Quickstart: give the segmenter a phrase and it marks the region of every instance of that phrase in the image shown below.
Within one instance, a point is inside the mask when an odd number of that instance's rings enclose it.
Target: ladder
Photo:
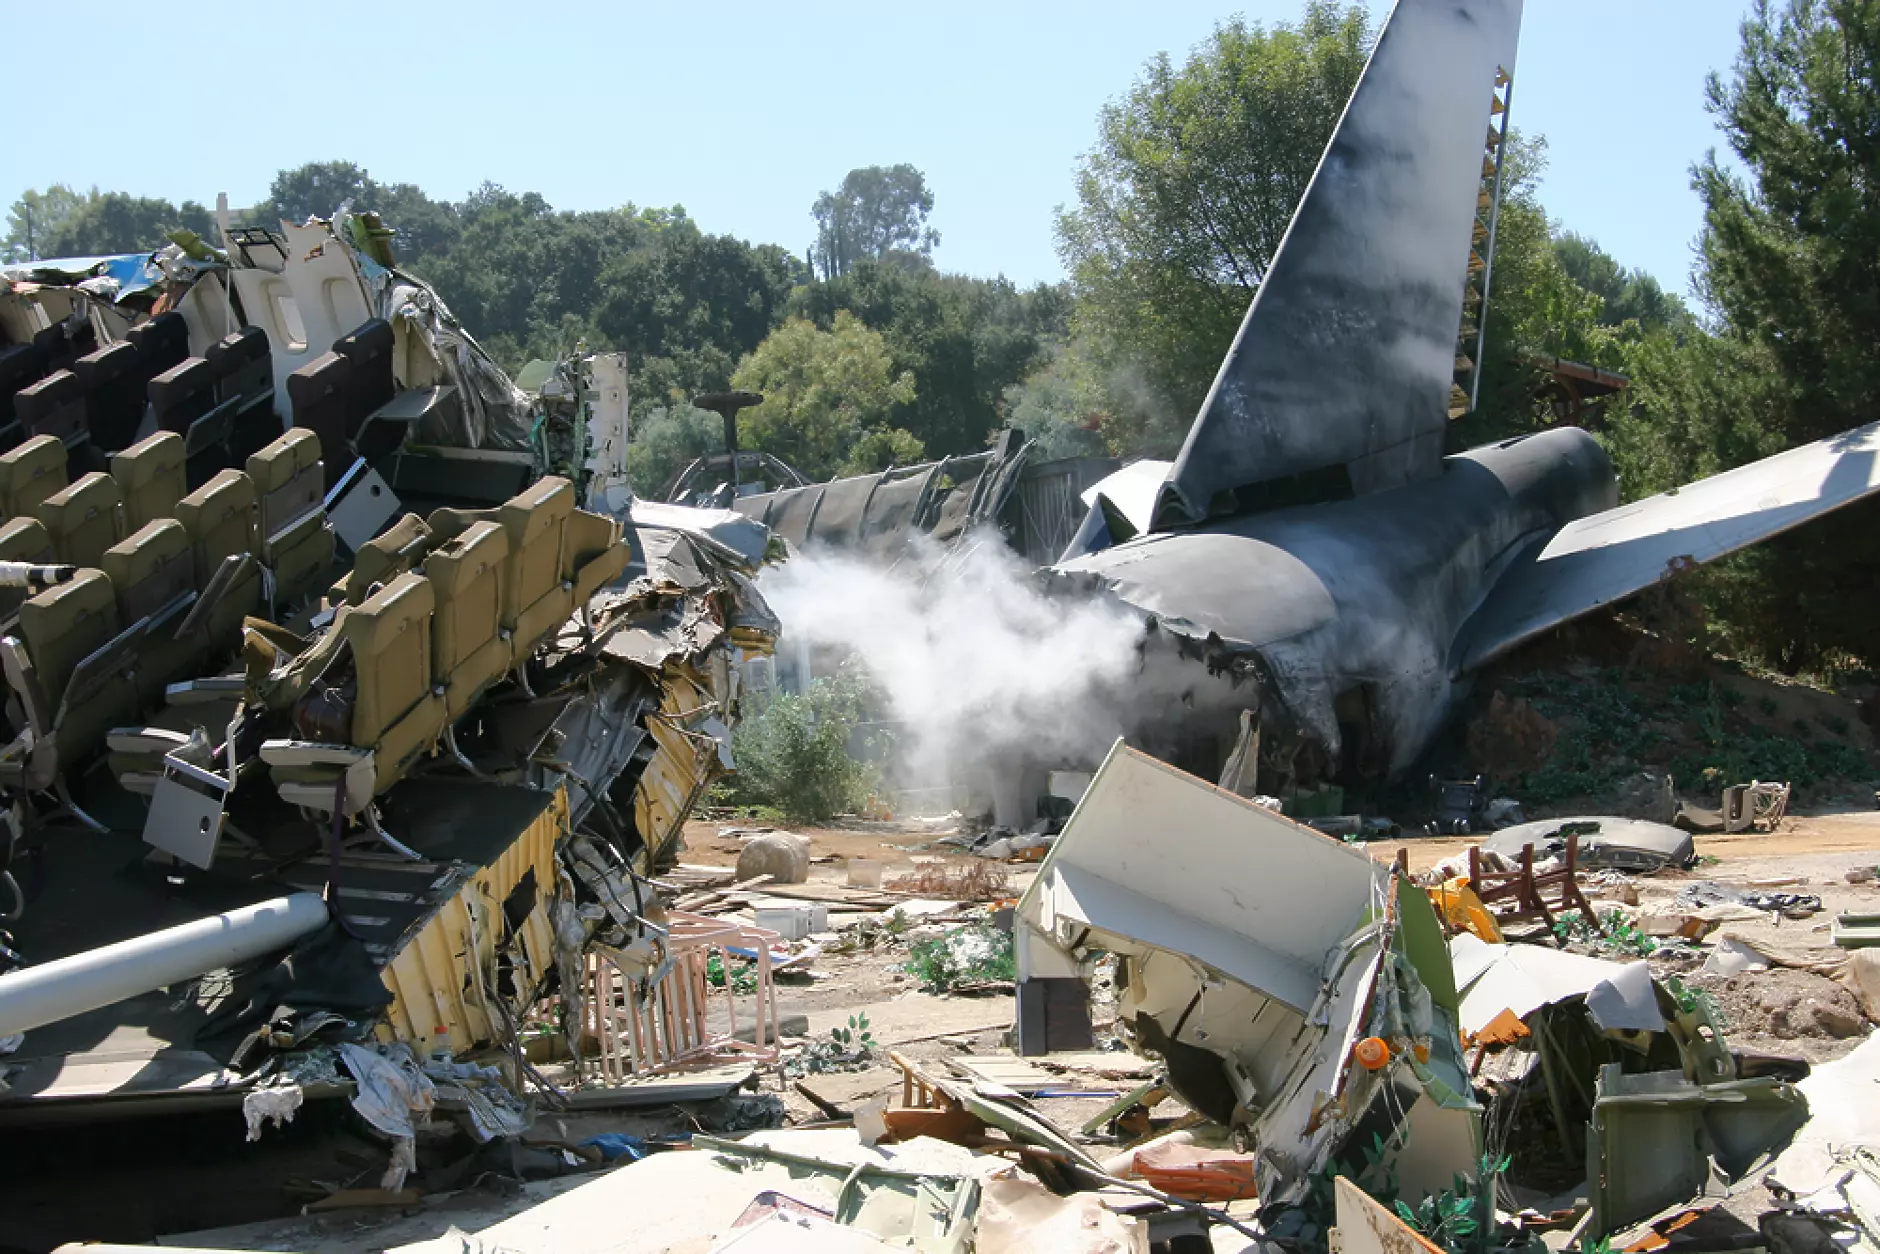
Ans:
[[[1498,68],[1495,78],[1465,286],[1463,311],[1458,335],[1448,413],[1452,421],[1474,410],[1479,393],[1480,373],[1476,365],[1482,360],[1493,257],[1503,180],[1503,167],[1513,80],[1506,68]]]

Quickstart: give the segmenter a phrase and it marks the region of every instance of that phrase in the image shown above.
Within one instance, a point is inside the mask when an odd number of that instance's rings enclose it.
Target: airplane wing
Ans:
[[[1237,493],[1242,508],[1296,480],[1314,500],[1368,493],[1438,474],[1488,137],[1499,74],[1513,69],[1523,0],[1399,0],[1181,450],[1156,512],[1158,528],[1202,521],[1221,493]]]
[[[1880,423],[1875,423],[1701,480],[1691,485],[1571,522],[1509,568],[1459,634],[1451,668],[1459,674],[1489,663],[1537,634],[1651,586],[1687,562],[1706,563],[1880,490]]]

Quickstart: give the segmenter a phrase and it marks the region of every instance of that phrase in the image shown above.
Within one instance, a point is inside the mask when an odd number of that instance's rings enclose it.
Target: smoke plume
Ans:
[[[1119,695],[1139,666],[1138,647],[1145,631],[1142,618],[1108,597],[1045,595],[1024,563],[994,535],[972,536],[950,553],[922,541],[888,569],[849,554],[813,548],[764,573],[760,589],[783,624],[782,653],[801,643],[844,651],[860,662],[883,693],[899,729],[903,763],[921,784],[961,779],[983,765],[1018,759],[1045,766],[1095,762],[1124,729],[1128,712],[1118,707]]]

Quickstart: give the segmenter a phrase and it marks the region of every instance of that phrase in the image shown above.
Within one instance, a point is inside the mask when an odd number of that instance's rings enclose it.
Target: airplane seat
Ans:
[[[35,512],[51,536],[55,555],[62,564],[99,569],[105,551],[121,539],[120,514],[122,495],[117,482],[111,475],[101,472],[92,472],[42,501]]]
[[[12,344],[0,348],[0,430],[18,421],[14,406],[14,398],[20,390],[42,379],[46,373],[40,355],[31,344]]]
[[[247,459],[247,470],[259,497],[259,559],[273,574],[273,602],[276,607],[290,607],[314,592],[334,560],[334,536],[323,510],[322,442],[311,430],[295,427]]]
[[[29,563],[36,565],[56,564],[50,536],[41,522],[35,517],[17,517],[0,524],[0,561]],[[0,621],[12,621],[20,608],[30,593],[24,587],[0,588]]]
[[[520,665],[549,632],[561,624],[573,610],[573,589],[563,578],[564,538],[568,518],[574,507],[574,491],[568,480],[554,475],[537,481],[497,509],[498,520],[508,536],[509,548],[503,580],[503,625],[511,634],[511,665]]]
[[[569,516],[565,541],[567,556],[564,573],[572,592],[573,605],[577,609],[585,605],[599,589],[619,578],[626,568],[630,557],[629,547],[622,538],[622,527],[619,520],[576,508]]]
[[[224,337],[207,348],[204,355],[215,373],[218,401],[245,400],[273,391],[271,352],[266,334],[260,327],[249,325]]]
[[[13,398],[15,413],[27,438],[42,436],[53,437],[61,442],[61,460],[65,457],[63,446],[81,441],[86,435],[86,400],[83,386],[72,371],[62,369],[20,389]]]
[[[150,381],[148,395],[158,430],[180,434],[184,441],[186,490],[194,490],[231,462],[230,443],[239,401],[218,402],[216,373],[206,358],[191,357]]]
[[[152,379],[180,364],[189,356],[189,335],[187,323],[180,313],[170,310],[130,328],[125,334],[125,341],[136,348],[142,380],[146,385]]]
[[[110,472],[122,492],[125,533],[133,533],[156,519],[174,517],[176,506],[186,493],[185,442],[182,436],[170,431],[160,431],[111,458]]]
[[[82,569],[69,581],[30,597],[21,607],[17,634],[0,641],[0,663],[26,714],[32,743],[15,742],[0,760],[0,774],[18,777],[25,786],[39,792],[55,787],[66,765],[77,762],[102,745],[110,728],[136,714],[137,704],[133,661],[113,643],[134,651],[135,637],[124,631],[111,581],[100,569]]]
[[[185,496],[176,506],[176,517],[190,537],[193,568],[199,592],[203,593],[203,632],[210,651],[238,640],[242,621],[257,605],[263,581],[255,557],[254,521],[255,491],[253,482],[246,473],[230,468],[218,472],[208,483]]]
[[[228,419],[229,441],[228,464],[239,465],[250,455],[281,434],[284,424],[274,410],[275,390],[271,352],[266,334],[261,328],[250,325],[221,339],[204,352],[216,374],[218,401],[234,408]]]
[[[318,437],[326,461],[323,492],[336,485],[352,461],[348,448],[348,417],[347,394],[350,386],[351,366],[348,358],[329,351],[291,373],[287,380],[293,427],[311,431]]]
[[[423,520],[415,514],[408,514],[378,536],[360,547],[354,558],[353,566],[342,582],[340,599],[351,605],[360,605],[371,595],[374,585],[389,583],[397,575],[418,568],[432,544],[432,533]]]
[[[145,411],[147,378],[143,375],[139,351],[128,342],[118,342],[78,358],[71,367],[85,392],[85,426],[93,445],[107,453],[119,451],[133,443]]]
[[[97,348],[95,332],[87,322],[74,338],[63,321],[38,331],[33,337],[32,345],[39,355],[44,371],[48,374],[58,370],[70,368],[77,358]]]
[[[136,673],[139,700],[146,705],[160,700],[169,682],[190,677],[202,655],[204,640],[194,637],[178,639],[174,631],[182,620],[182,612],[197,595],[191,538],[178,519],[164,518],[152,521],[104,553],[101,566],[114,588],[121,621],[129,625],[152,619],[150,631],[142,643],[142,659]]]
[[[508,535],[498,523],[486,521],[475,523],[455,539],[429,553],[424,560],[423,573],[431,581],[437,602],[432,621],[432,651],[436,677],[443,687],[447,720],[455,723],[491,685],[507,673],[510,665],[510,640],[502,624],[502,577],[508,552]]]
[[[436,605],[433,589],[425,577],[408,571],[372,595],[364,604],[350,608],[331,630],[342,633],[351,657],[354,679],[351,716],[344,741],[268,740],[259,750],[284,800],[311,810],[332,813],[342,784],[341,810],[354,815],[401,778],[434,747],[445,726],[445,701],[432,682],[431,619]]]
[[[38,435],[0,456],[0,514],[9,519],[35,517],[40,504],[67,486],[68,453],[61,441],[54,435]]]
[[[388,321],[374,317],[333,343],[333,351],[349,360],[350,369],[345,389],[348,439],[354,438],[374,412],[391,401],[396,393],[393,362],[396,345],[394,330]]]
[[[217,405],[215,370],[205,358],[187,357],[183,361],[153,377],[147,386],[147,396],[160,430],[185,434],[193,424],[211,412]]]

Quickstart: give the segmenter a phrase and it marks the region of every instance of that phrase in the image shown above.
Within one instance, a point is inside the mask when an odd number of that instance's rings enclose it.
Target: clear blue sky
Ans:
[[[724,3],[358,3],[348,0],[181,17],[149,2],[56,5],[0,0],[10,49],[54,51],[63,70],[34,78],[32,114],[0,154],[0,197],[56,181],[210,204],[224,190],[238,206],[261,198],[275,169],[312,160],[353,159],[383,181],[413,181],[435,196],[456,198],[484,180],[542,193],[558,208],[682,203],[705,228],[802,250],[812,236],[808,205],[853,166],[908,161],[924,170],[935,193],[942,268],[1027,282],[1062,277],[1050,231],[1054,207],[1072,198],[1072,171],[1103,102],[1127,89],[1145,59],[1162,50],[1182,55],[1224,17],[1295,18],[1304,0],[1081,0],[968,0],[940,5]],[[1552,158],[1541,192],[1551,214],[1675,290],[1685,288],[1699,215],[1687,167],[1719,140],[1701,103],[1704,74],[1732,63],[1742,0],[1528,0],[1516,80],[1515,125],[1548,138]]]

